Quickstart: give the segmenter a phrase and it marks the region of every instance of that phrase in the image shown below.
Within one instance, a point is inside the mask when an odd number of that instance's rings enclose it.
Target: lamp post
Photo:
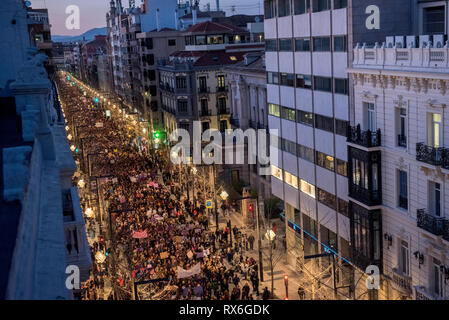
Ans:
[[[228,227],[230,231],[230,245],[232,249],[232,229],[231,220],[229,217],[228,226]],[[227,197],[228,199],[229,194],[224,190],[220,193],[220,197],[221,197],[223,201],[226,201]]]

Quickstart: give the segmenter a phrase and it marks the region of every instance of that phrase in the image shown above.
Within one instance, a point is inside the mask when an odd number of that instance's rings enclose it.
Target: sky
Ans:
[[[106,27],[106,14],[108,10],[110,0],[30,0],[33,8],[48,8],[52,35],[68,35],[72,36],[81,34],[93,28],[102,27]],[[263,0],[220,0],[220,8],[225,10],[227,16],[232,15],[232,10],[234,5],[234,14],[263,14]],[[69,15],[65,13],[66,8],[71,5],[77,5],[80,9],[80,30],[68,30],[65,26],[65,21]],[[210,3],[211,11],[216,9],[216,0],[200,0],[199,3],[201,11],[207,3]],[[128,0],[121,0],[124,7],[128,7]],[[141,0],[136,0],[136,5],[140,4]]]

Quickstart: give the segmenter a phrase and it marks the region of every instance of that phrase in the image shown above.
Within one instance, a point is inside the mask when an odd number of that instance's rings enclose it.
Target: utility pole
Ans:
[[[259,219],[260,221],[259,211],[260,213],[259,206],[259,196],[261,199],[261,195],[259,194],[257,198],[256,196],[256,205],[257,229],[258,245],[259,261],[260,277],[260,281],[263,282],[263,263],[262,250],[262,246],[260,230],[260,224]]]

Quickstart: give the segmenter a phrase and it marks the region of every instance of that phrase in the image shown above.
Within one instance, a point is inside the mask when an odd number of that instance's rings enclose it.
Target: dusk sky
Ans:
[[[106,26],[105,16],[108,9],[110,0],[31,0],[32,8],[48,8],[50,21],[52,27],[51,31],[53,35],[79,35],[93,28]],[[225,10],[227,15],[232,15],[232,6],[235,5],[235,14],[263,14],[263,4],[262,0],[220,0],[220,8]],[[68,30],[65,26],[65,22],[68,16],[65,12],[67,6],[76,4],[80,7],[80,30]],[[208,3],[213,11],[216,7],[215,0],[200,0],[200,9]],[[128,0],[122,0],[122,4],[126,7],[128,6]],[[136,0],[136,4],[140,4],[141,0]]]

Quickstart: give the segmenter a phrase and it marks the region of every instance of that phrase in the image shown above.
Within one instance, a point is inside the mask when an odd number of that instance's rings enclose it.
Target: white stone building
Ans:
[[[349,70],[354,80],[354,102],[355,124],[360,124],[361,132],[381,130],[381,146],[374,148],[364,148],[370,153],[377,152],[380,157],[381,175],[372,183],[379,184],[382,201],[377,207],[382,213],[383,261],[384,273],[388,279],[393,291],[390,298],[439,299],[449,299],[449,288],[447,281],[449,277],[449,148],[449,115],[446,110],[449,103],[449,51],[447,43],[443,48],[421,47],[417,44],[406,48],[371,48],[359,47],[354,50],[353,67]],[[353,167],[353,180],[360,180],[358,171]]]
[[[30,42],[27,31],[26,10],[23,0],[3,0],[0,15],[2,24],[1,42],[9,47],[0,47],[2,77],[0,79],[0,289],[0,299],[73,299],[73,291],[66,286],[66,266],[71,265],[77,266],[80,272],[79,282],[87,280],[91,263],[91,258],[86,235],[83,215],[81,211],[77,188],[72,186],[71,178],[76,168],[65,134],[64,118],[58,100],[56,86],[51,82],[44,66],[47,56],[37,53],[37,48],[30,48]]]

